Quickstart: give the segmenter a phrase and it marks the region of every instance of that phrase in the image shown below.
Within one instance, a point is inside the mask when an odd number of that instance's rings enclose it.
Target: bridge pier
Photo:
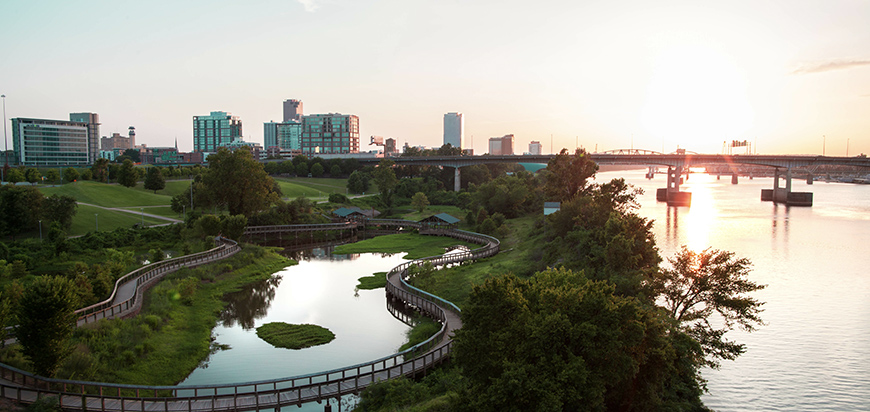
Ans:
[[[812,206],[813,202],[813,193],[809,192],[792,192],[791,181],[791,168],[787,168],[785,176],[781,176],[779,167],[774,169],[774,185],[773,189],[762,189],[761,196],[761,201],[772,201],[777,204],[785,204],[789,206]],[[780,178],[785,178],[785,187],[780,187]]]
[[[459,193],[460,189],[460,185],[461,181],[460,176],[460,167],[456,166],[458,167],[454,167],[455,172],[454,173],[454,191]]]
[[[731,183],[734,184],[738,184],[738,176],[735,172],[731,177]]]
[[[668,168],[667,187],[663,188],[657,189],[657,200],[667,202],[669,206],[689,206],[691,203],[691,192],[679,192],[679,186],[682,182],[682,166]]]

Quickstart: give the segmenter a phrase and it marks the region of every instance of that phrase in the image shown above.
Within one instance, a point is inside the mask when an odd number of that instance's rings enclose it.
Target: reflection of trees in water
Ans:
[[[240,291],[227,294],[224,298],[228,303],[225,309],[221,312],[220,319],[224,327],[233,327],[237,321],[244,330],[251,330],[254,326],[254,321],[264,317],[267,313],[272,301],[275,296],[277,287],[282,279],[280,275],[272,278],[256,282],[252,284]]]

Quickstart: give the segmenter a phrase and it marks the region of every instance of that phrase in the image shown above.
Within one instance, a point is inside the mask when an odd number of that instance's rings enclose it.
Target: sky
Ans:
[[[281,120],[283,99],[302,99],[305,113],[341,113],[359,115],[361,150],[370,150],[369,136],[393,137],[401,144],[441,146],[445,112],[463,112],[467,147],[484,154],[488,138],[514,133],[516,153],[527,151],[530,140],[541,141],[545,153],[578,146],[595,151],[633,148],[669,152],[679,148],[702,153],[723,153],[725,142],[748,140],[758,154],[820,154],[846,156],[870,151],[870,0],[592,1],[430,0],[97,1],[3,0],[0,6],[0,93],[6,95],[6,117],[66,119],[71,112],[99,113],[102,135],[125,134],[129,125],[136,126],[138,143],[192,149],[192,117],[222,110],[242,118],[244,140],[263,143],[263,122]]]

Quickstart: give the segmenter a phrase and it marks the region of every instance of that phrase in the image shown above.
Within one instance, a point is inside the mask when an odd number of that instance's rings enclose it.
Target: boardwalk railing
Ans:
[[[142,286],[157,280],[183,267],[192,267],[222,259],[230,256],[241,250],[236,242],[225,238],[219,237],[215,239],[216,247],[207,251],[196,253],[149,264],[133,271],[123,276],[116,281],[113,291],[110,297],[103,301],[75,311],[78,316],[78,324],[94,322],[98,320],[111,317],[134,310],[141,305]],[[119,302],[115,301],[122,284],[135,280],[135,290],[131,297]]]
[[[476,233],[447,229],[420,230],[425,234],[448,236],[484,245],[474,250],[414,260],[400,265],[388,272],[387,293],[414,306],[443,324],[441,330],[424,342],[404,351],[368,362],[328,371],[286,378],[230,384],[185,386],[145,386],[65,380],[40,377],[0,363],[0,397],[30,403],[44,396],[56,396],[60,407],[65,410],[130,411],[226,411],[270,409],[339,397],[343,395],[358,393],[373,383],[402,376],[412,376],[425,373],[448,358],[452,347],[451,332],[461,326],[458,307],[450,302],[409,285],[404,278],[410,265],[421,265],[428,261],[436,265],[448,265],[491,256],[499,252],[498,239]],[[418,222],[402,221],[383,222],[412,228]],[[96,310],[105,312],[106,308]]]

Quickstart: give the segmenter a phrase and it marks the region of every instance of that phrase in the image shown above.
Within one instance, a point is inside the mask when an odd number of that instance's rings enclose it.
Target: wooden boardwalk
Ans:
[[[307,375],[269,380],[219,385],[177,386],[146,386],[76,381],[42,378],[0,363],[0,397],[28,404],[43,396],[56,396],[62,409],[81,411],[188,411],[239,411],[273,409],[315,401],[319,402],[349,394],[356,394],[373,383],[402,376],[421,375],[448,359],[452,346],[453,331],[462,327],[459,309],[452,303],[409,285],[405,279],[409,266],[431,262],[437,266],[453,264],[492,256],[500,251],[498,239],[480,234],[450,229],[422,229],[419,233],[452,237],[483,245],[477,249],[414,260],[400,265],[388,272],[386,289],[390,299],[397,299],[442,323],[441,330],[426,341],[405,351],[361,364]],[[142,286],[168,272],[160,272],[137,284],[136,294],[141,302]],[[391,221],[382,225],[412,227],[417,222]],[[102,316],[117,316],[102,308],[92,313],[102,312]],[[224,251],[211,253],[210,259],[217,259]],[[202,256],[187,263],[201,262]],[[160,271],[170,270],[177,262]]]

